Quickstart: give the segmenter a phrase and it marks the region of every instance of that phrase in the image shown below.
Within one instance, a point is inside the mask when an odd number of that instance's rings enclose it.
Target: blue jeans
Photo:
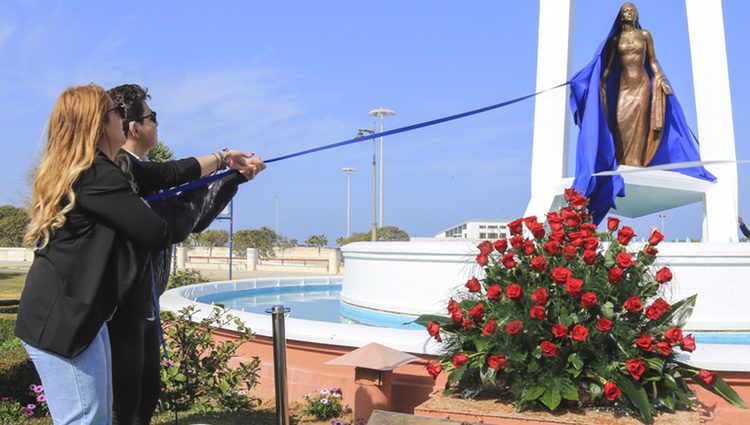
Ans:
[[[111,354],[107,327],[105,323],[90,346],[76,357],[69,359],[47,351],[24,345],[41,379],[54,425],[109,425],[112,421],[112,406],[113,400]]]

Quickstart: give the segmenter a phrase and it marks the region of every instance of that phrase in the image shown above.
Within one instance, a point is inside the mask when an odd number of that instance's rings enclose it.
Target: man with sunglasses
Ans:
[[[114,424],[122,425],[139,424],[149,424],[159,398],[160,388],[160,358],[159,329],[156,320],[155,298],[161,295],[166,288],[170,269],[171,250],[151,253],[153,277],[149,273],[136,292],[128,295],[109,324],[112,359],[114,402],[113,401]],[[160,199],[150,203],[151,208],[168,223],[173,233],[172,243],[182,242],[193,232],[202,232],[224,208],[236,193],[239,185],[253,178],[266,167],[258,157],[252,157],[247,162],[249,167],[241,172],[236,171],[210,185],[184,192],[179,195]],[[158,126],[157,113],[150,108],[147,102],[150,97],[146,90],[135,84],[125,84],[107,91],[114,101],[124,103],[127,114],[122,128],[126,135],[126,142],[119,158],[127,175],[148,160],[147,153],[158,144]],[[226,156],[217,153],[216,164],[225,162]]]

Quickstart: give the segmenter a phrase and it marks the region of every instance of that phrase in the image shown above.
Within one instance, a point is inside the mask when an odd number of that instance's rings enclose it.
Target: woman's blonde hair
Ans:
[[[46,246],[55,230],[63,226],[66,221],[66,215],[75,206],[75,195],[73,185],[83,171],[92,166],[97,150],[97,143],[106,136],[104,126],[107,122],[108,96],[102,87],[92,84],[84,86],[68,88],[59,97],[54,107],[49,120],[47,141],[44,156],[35,174],[30,212],[31,219],[24,238],[24,245],[39,248]]]

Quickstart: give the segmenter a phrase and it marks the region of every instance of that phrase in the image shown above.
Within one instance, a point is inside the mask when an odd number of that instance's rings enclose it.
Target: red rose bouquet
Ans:
[[[693,408],[697,405],[686,381],[690,379],[739,407],[747,408],[735,391],[713,372],[698,369],[677,360],[676,354],[696,350],[695,338],[682,332],[696,301],[696,295],[672,304],[659,296],[673,276],[668,267],[655,271],[653,266],[663,234],[653,231],[645,248],[632,253],[627,246],[635,236],[634,230],[611,217],[600,234],[586,209],[587,199],[569,188],[564,195],[569,205],[547,215],[546,225],[531,216],[508,223],[512,238],[482,242],[477,262],[484,268],[485,278],[473,277],[448,305],[448,315],[422,315],[417,321],[444,347],[439,362],[431,363],[426,370],[435,378],[441,373],[449,373],[447,387],[474,395],[485,388],[498,388],[511,395],[518,410],[541,405],[553,411],[562,405],[613,405],[636,410],[648,424],[658,412]]]

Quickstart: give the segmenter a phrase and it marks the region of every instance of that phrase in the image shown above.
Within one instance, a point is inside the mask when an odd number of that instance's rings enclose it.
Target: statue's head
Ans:
[[[627,2],[622,5],[619,14],[619,21],[622,23],[629,23],[633,24],[636,28],[640,28],[639,19],[639,15],[637,7],[633,3]]]

